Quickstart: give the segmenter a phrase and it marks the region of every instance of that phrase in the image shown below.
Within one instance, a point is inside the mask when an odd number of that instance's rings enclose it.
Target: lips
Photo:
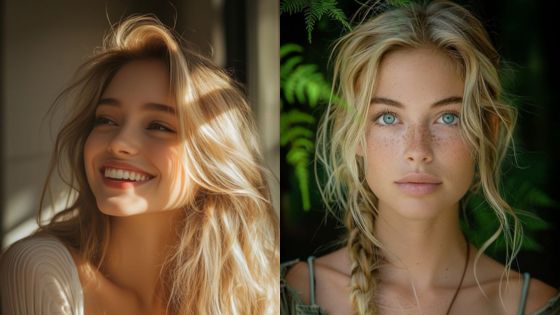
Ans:
[[[114,188],[130,188],[147,182],[154,178],[155,176],[139,168],[126,163],[118,162],[111,162],[103,165],[99,170],[105,184]]]
[[[430,174],[426,173],[411,173],[396,181],[395,182],[400,189],[404,192],[408,194],[417,196],[424,195],[432,193],[438,189],[442,183],[438,178]]]

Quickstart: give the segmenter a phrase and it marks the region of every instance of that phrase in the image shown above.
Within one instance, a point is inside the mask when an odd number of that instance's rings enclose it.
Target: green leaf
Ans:
[[[280,144],[283,146],[294,140],[298,138],[304,137],[311,138],[313,135],[313,131],[310,130],[306,128],[298,126],[297,126],[287,130],[286,132],[280,135]]]
[[[296,109],[294,109],[287,112],[281,114],[280,121],[280,128],[281,132],[285,130],[292,125],[297,124],[313,124],[315,121],[315,117],[308,113],[306,113]]]
[[[288,54],[297,52],[298,53],[302,53],[304,50],[302,46],[294,43],[289,43],[282,45],[280,48],[280,58],[283,58],[287,56]]]
[[[295,139],[292,143],[292,146],[295,148],[302,148],[306,150],[308,152],[313,152],[313,151],[315,144],[311,140],[304,138],[297,138],[299,139]]]
[[[309,175],[308,170],[309,160],[309,153],[305,148],[293,146],[289,151],[287,155],[287,162],[294,166],[294,171],[296,175],[298,181],[298,185],[302,199],[302,203],[304,211],[308,211],[311,206],[309,188]]]
[[[347,30],[352,29],[343,11],[339,8],[336,0],[282,0],[280,7],[280,12],[291,14],[303,12],[305,21],[306,28],[308,35],[308,41],[312,43],[312,33],[316,23],[322,19],[325,15],[330,18],[330,19],[339,23]]]
[[[293,57],[288,59],[283,63],[282,64],[280,68],[280,76],[281,80],[285,80],[290,77],[289,76],[294,70],[295,66],[299,64],[303,61],[303,57],[301,56],[295,56]]]

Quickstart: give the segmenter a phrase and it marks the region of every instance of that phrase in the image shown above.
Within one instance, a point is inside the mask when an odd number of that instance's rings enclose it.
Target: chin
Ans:
[[[97,204],[100,211],[105,214],[111,216],[123,217],[141,214],[146,213],[147,208],[145,202],[110,202],[104,201],[106,202],[98,202]]]
[[[413,220],[428,220],[436,218],[444,210],[437,206],[436,206],[429,202],[416,200],[401,202],[391,207],[395,211],[402,217],[406,219]]]

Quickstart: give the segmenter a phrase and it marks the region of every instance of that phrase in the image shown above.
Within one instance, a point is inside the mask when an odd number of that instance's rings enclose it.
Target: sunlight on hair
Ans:
[[[169,161],[178,175],[171,179],[175,185],[169,203],[181,210],[181,219],[176,221],[177,243],[169,248],[166,260],[160,272],[162,295],[166,298],[168,311],[173,314],[276,314],[278,309],[279,247],[278,219],[271,204],[269,188],[265,176],[268,172],[263,166],[257,133],[250,109],[240,88],[225,72],[206,58],[193,51],[157,19],[147,16],[133,16],[116,25],[106,37],[103,45],[80,69],[74,83],[59,96],[55,105],[69,99],[68,115],[57,137],[49,171],[49,181],[54,180],[58,174],[66,184],[78,192],[78,198],[41,229],[57,236],[70,246],[79,250],[84,259],[97,268],[102,265],[110,237],[110,224],[108,216],[100,212],[87,181],[83,165],[83,150],[85,140],[92,129],[96,105],[111,79],[120,68],[134,60],[151,59],[161,60],[168,67],[170,88],[176,99],[179,135],[183,148],[183,161]],[[42,205],[46,203],[51,186],[47,185],[42,193]],[[68,165],[70,172],[62,172]]]
[[[318,129],[317,164],[324,165],[326,180],[319,185],[323,199],[335,217],[344,218],[348,231],[348,246],[352,260],[351,291],[352,306],[356,314],[377,314],[375,300],[376,284],[374,273],[379,267],[383,246],[372,233],[377,214],[377,197],[372,193],[365,180],[367,156],[356,155],[357,148],[365,146],[365,131],[367,113],[377,80],[377,70],[384,55],[397,49],[431,47],[443,51],[456,62],[465,81],[464,95],[461,115],[464,119],[460,126],[463,137],[470,144],[477,167],[473,189],[481,189],[499,221],[500,226],[493,236],[485,242],[476,256],[474,273],[476,281],[476,265],[481,255],[500,235],[504,235],[507,248],[505,279],[521,245],[522,233],[521,225],[513,210],[499,194],[500,165],[511,143],[516,117],[516,109],[501,101],[501,87],[498,75],[499,57],[481,23],[469,12],[458,5],[448,2],[433,2],[425,4],[409,3],[380,13],[371,6],[367,11],[380,14],[369,20],[364,20],[334,44],[333,67],[334,76],[333,93],[343,100],[343,104],[330,103]]]

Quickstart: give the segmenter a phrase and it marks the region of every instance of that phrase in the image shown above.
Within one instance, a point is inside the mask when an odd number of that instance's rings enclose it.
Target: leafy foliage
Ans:
[[[314,152],[314,138],[317,120],[313,110],[329,101],[331,84],[326,80],[317,63],[309,62],[308,59],[321,60],[319,56],[315,58],[306,55],[303,47],[294,43],[281,46],[281,78],[282,106],[280,132],[282,146],[288,149],[285,159],[287,163],[293,167],[302,201],[302,208],[305,212],[310,209],[311,202],[310,197],[312,188],[309,171]],[[559,206],[545,192],[538,188],[537,183],[545,177],[547,171],[538,167],[544,164],[542,157],[528,163],[531,169],[518,169],[507,172],[503,179],[502,192],[521,220],[524,228],[522,249],[527,250],[540,251],[542,248],[535,236],[539,231],[550,229],[551,225],[534,214],[541,208]],[[477,246],[481,245],[497,230],[499,223],[490,206],[481,194],[473,194],[466,205],[467,210],[461,222],[464,231],[471,242]],[[342,10],[338,8],[336,0],[282,0],[280,12],[291,14],[304,12],[308,43],[311,43],[311,37],[316,22],[326,15],[343,29],[349,30],[350,26]],[[501,235],[493,244],[489,253],[500,257],[506,249]],[[501,75],[505,82],[514,81],[516,75],[513,72]],[[408,0],[387,0],[394,6],[405,5],[411,1]],[[513,164],[512,160],[506,160],[504,164]],[[512,100],[511,104],[521,107]],[[325,50],[315,49],[321,53]],[[519,143],[519,138],[514,141]]]
[[[307,29],[309,44],[312,40],[312,33],[316,23],[324,16],[326,16],[333,20],[338,21],[345,29],[350,30],[351,28],[343,11],[339,8],[336,0],[282,0],[280,7],[280,12],[291,14],[303,12],[305,17],[306,31]]]
[[[536,215],[536,208],[554,206],[555,202],[542,191],[533,184],[525,180],[525,176],[521,173],[512,174],[505,183],[504,194],[510,197],[508,202],[514,206],[514,210],[521,221],[524,228],[524,234],[523,238],[522,249],[526,250],[541,251],[542,247],[534,236],[537,232],[551,228],[551,225]],[[467,206],[468,212],[462,221],[463,230],[470,241],[478,247],[482,245],[499,227],[499,223],[490,206],[481,194],[475,194],[469,200]],[[496,242],[491,245],[491,249],[494,253],[499,252],[501,255],[505,248],[505,241],[501,234]]]
[[[311,206],[310,195],[310,180],[309,167],[313,158],[315,129],[316,120],[310,111],[320,103],[328,102],[330,95],[330,84],[319,70],[316,64],[304,64],[302,54],[304,48],[296,44],[286,44],[281,47],[280,53],[282,62],[280,70],[282,99],[282,112],[280,118],[280,145],[289,148],[286,157],[287,163],[293,167],[298,183],[304,210],[309,210]],[[285,110],[284,102],[290,105],[291,109]]]

